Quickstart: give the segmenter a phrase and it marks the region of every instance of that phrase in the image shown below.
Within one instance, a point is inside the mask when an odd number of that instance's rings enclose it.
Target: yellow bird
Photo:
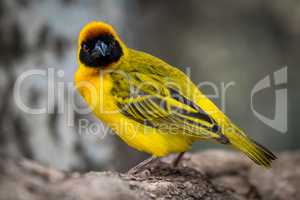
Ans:
[[[241,151],[256,163],[269,168],[273,159],[277,159],[274,154],[248,137],[245,133],[230,121],[206,96],[202,94],[193,82],[180,70],[153,56],[146,53],[128,48],[119,37],[114,29],[108,24],[101,22],[90,22],[80,31],[78,42],[78,69],[75,75],[75,83],[78,90],[97,117],[112,129],[130,146],[138,150],[149,153],[153,156],[135,167],[133,171],[136,171],[157,158],[173,153],[180,153],[172,164],[177,165],[184,152],[189,150],[193,141],[208,140],[231,146]]]

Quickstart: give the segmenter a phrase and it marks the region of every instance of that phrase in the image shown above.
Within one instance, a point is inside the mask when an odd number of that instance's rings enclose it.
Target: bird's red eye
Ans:
[[[89,52],[89,48],[87,44],[83,44],[82,48],[85,52]]]

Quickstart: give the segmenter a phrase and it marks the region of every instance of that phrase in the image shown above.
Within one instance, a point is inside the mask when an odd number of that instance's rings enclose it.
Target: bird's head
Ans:
[[[78,46],[78,58],[80,63],[87,67],[94,68],[105,68],[113,64],[118,62],[124,54],[125,45],[121,41],[117,35],[114,29],[109,25],[105,23],[101,22],[90,22],[82,29],[79,35]]]

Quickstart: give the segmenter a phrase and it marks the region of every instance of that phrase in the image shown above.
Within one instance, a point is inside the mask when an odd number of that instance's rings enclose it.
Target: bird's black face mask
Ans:
[[[79,56],[80,61],[84,64],[89,67],[105,67],[119,60],[123,53],[120,44],[115,40],[113,36],[109,35],[103,35],[98,37],[82,42]]]

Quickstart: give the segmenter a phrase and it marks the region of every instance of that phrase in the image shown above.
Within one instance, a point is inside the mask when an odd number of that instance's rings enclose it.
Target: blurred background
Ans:
[[[90,114],[82,115],[69,108],[65,113],[58,109],[58,103],[62,98],[54,98],[49,114],[29,114],[17,106],[13,94],[15,82],[20,75],[31,69],[46,70],[50,68],[61,70],[54,82],[72,85],[73,76],[77,66],[76,59],[77,34],[88,21],[99,20],[112,24],[129,47],[145,51],[158,57],[183,70],[190,69],[192,80],[196,83],[213,83],[216,88],[203,84],[201,88],[214,102],[224,110],[229,117],[253,138],[275,151],[300,149],[300,137],[297,124],[300,109],[298,92],[300,67],[300,37],[300,2],[296,0],[250,0],[231,0],[223,1],[211,0],[165,1],[143,0],[110,0],[104,1],[87,0],[0,0],[0,91],[0,155],[29,158],[60,169],[85,171],[106,169],[124,171],[148,156],[129,148],[112,133],[104,135],[99,129],[93,134],[79,131],[79,119],[86,119],[91,123],[97,120]],[[288,65],[288,108],[288,131],[284,134],[266,125],[255,116],[251,109],[251,91],[259,80]],[[40,76],[26,79],[20,91],[23,103],[33,108],[40,108],[49,105],[48,79]],[[274,87],[269,87],[255,96],[254,106],[257,111],[270,118],[274,118],[275,107]],[[193,151],[209,148],[220,148],[221,145],[199,142],[193,145]],[[76,105],[86,106],[79,95],[68,96],[68,88],[64,87],[63,94],[76,100]],[[215,94],[222,91],[222,84],[229,85],[225,96]],[[68,108],[67,100],[64,107]]]

